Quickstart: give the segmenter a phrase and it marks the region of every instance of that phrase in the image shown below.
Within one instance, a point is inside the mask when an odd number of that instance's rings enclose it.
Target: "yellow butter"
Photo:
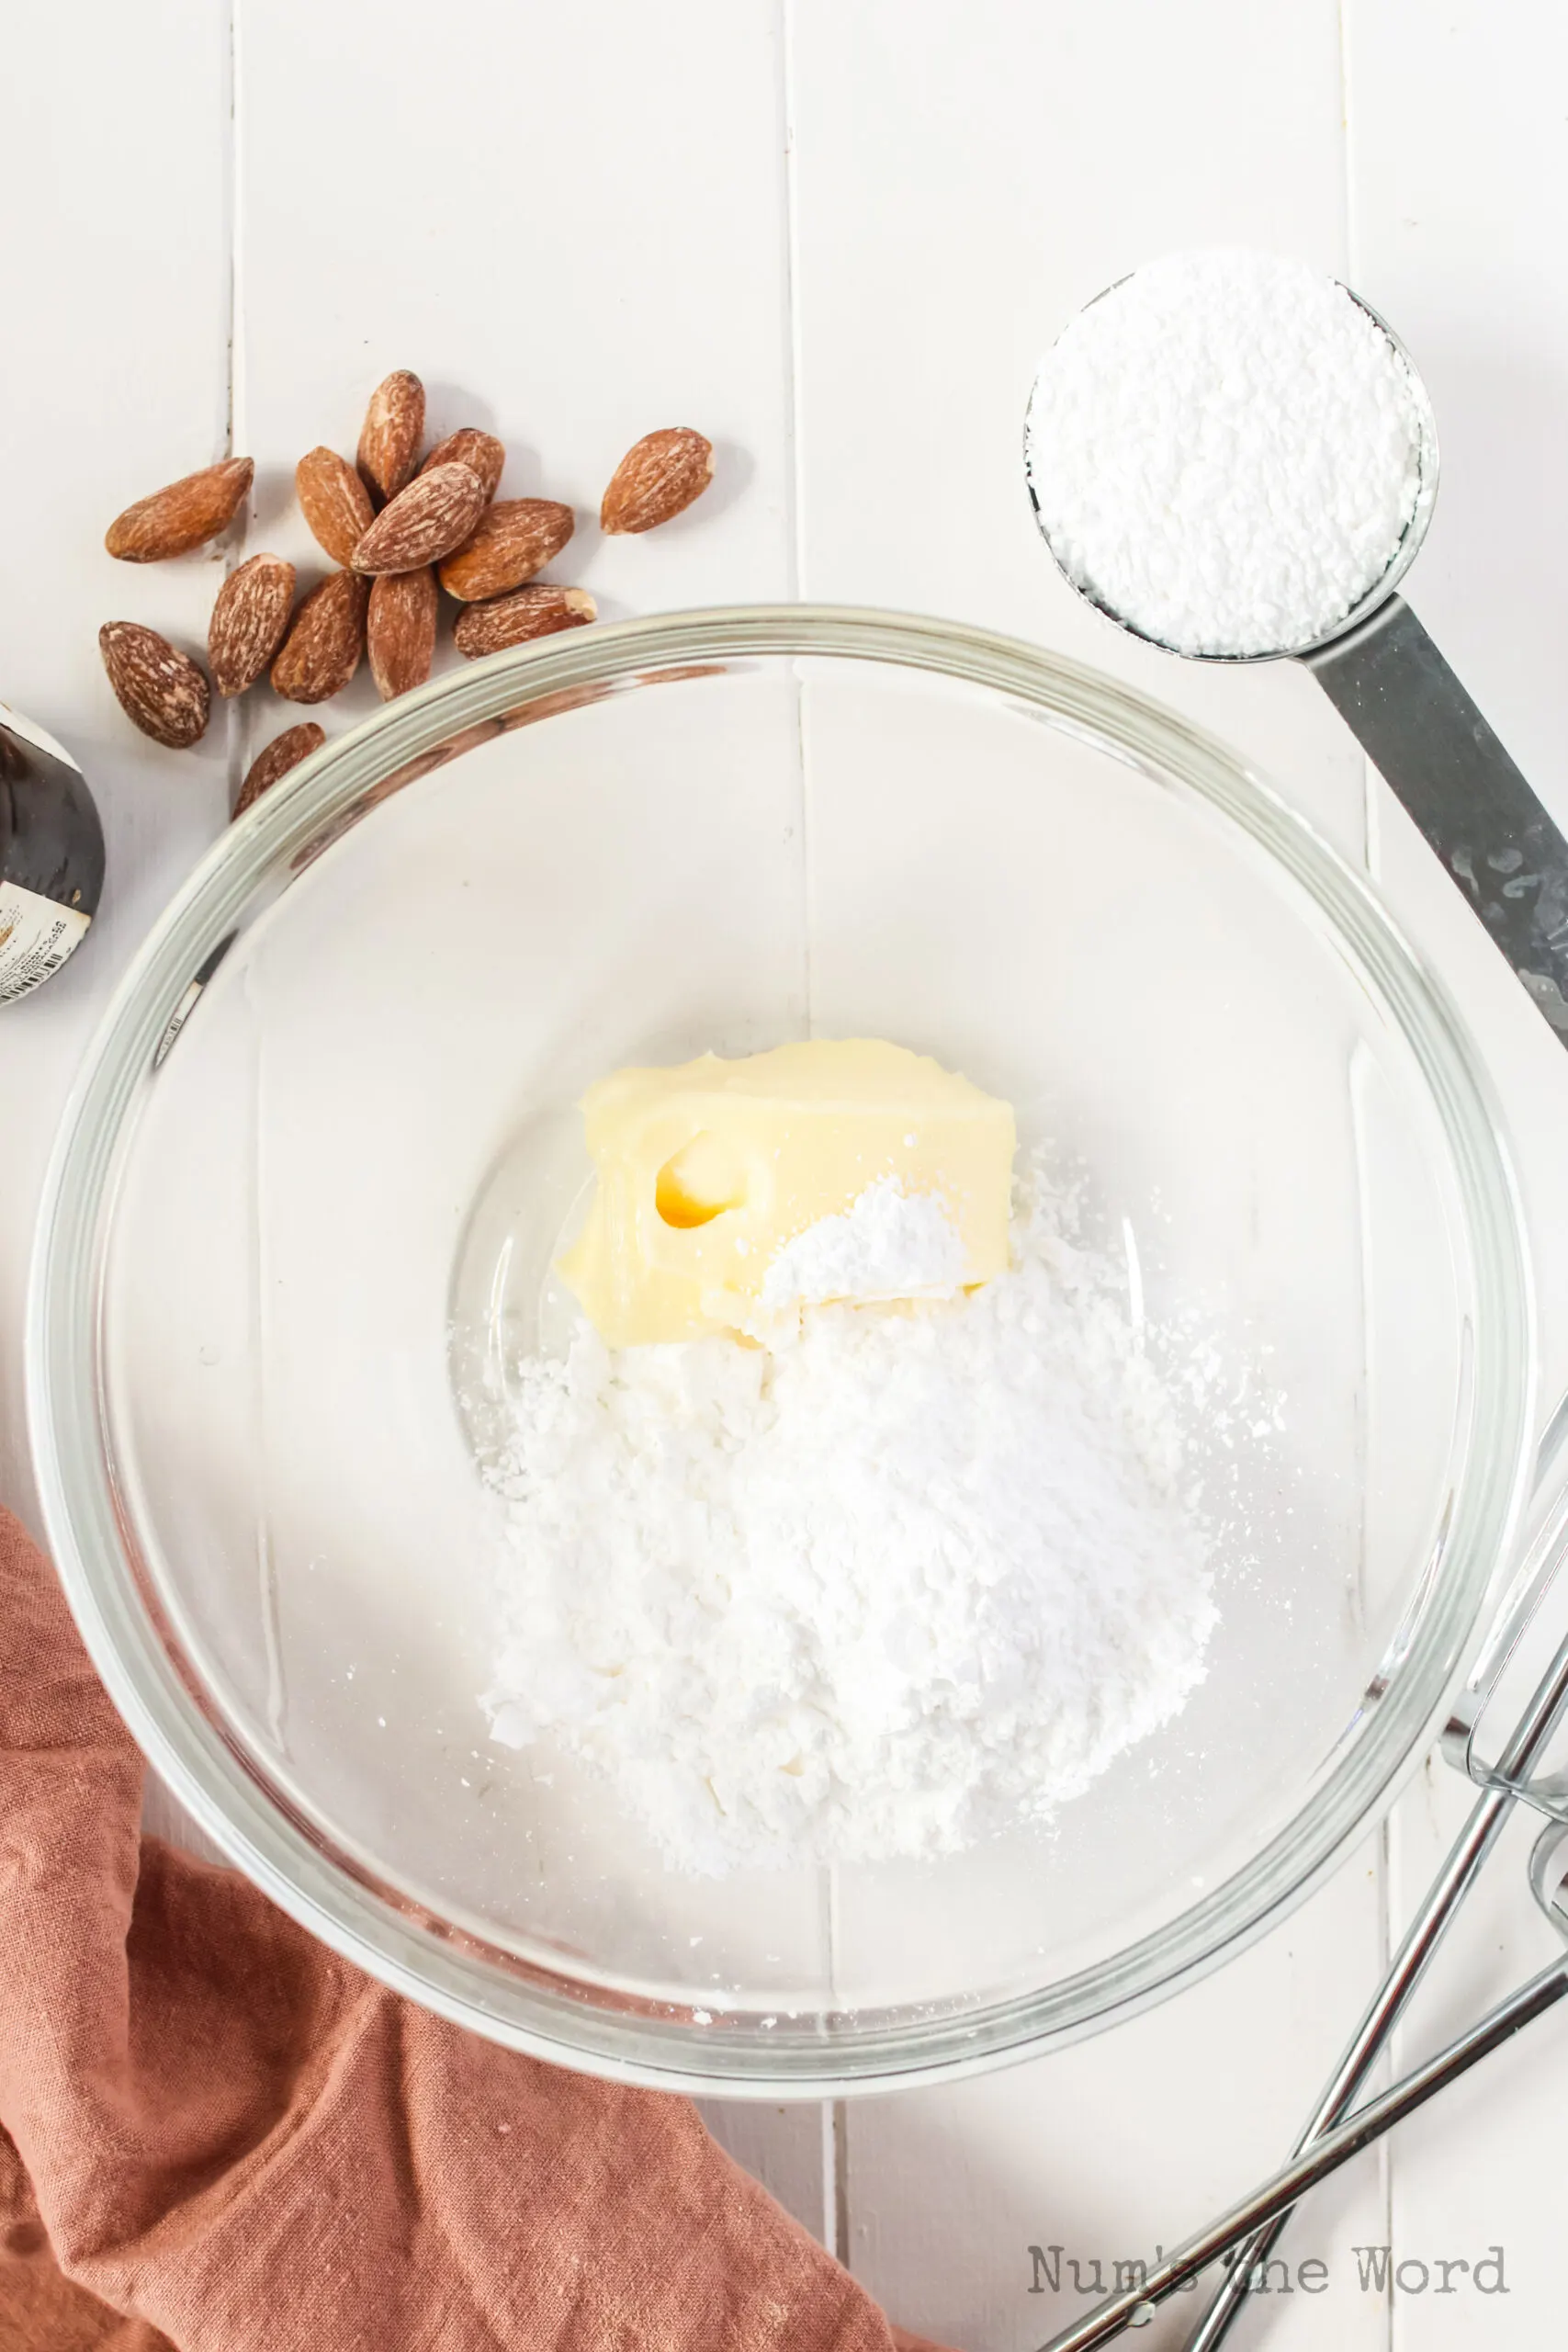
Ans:
[[[807,1040],[733,1061],[709,1055],[676,1068],[624,1069],[594,1085],[582,1101],[585,1134],[597,1181],[584,1226],[558,1269],[603,1338],[616,1347],[755,1329],[767,1270],[781,1249],[822,1219],[846,1215],[873,1184],[892,1181],[903,1194],[934,1194],[962,1239],[964,1284],[981,1283],[1006,1268],[1015,1123],[1010,1106],[928,1057],[881,1040]]]

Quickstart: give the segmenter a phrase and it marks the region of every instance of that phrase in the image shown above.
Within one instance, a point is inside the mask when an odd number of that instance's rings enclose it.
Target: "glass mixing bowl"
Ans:
[[[1531,1292],[1513,1187],[1485,1077],[1449,1001],[1364,884],[1233,753],[1156,705],[1070,662],[957,625],[789,606],[699,613],[575,632],[475,666],[400,701],[299,768],[213,849],[150,938],[116,1000],[71,1099],[41,1223],[31,1315],[31,1411],[50,1533],[78,1619],[104,1679],[157,1770],[237,1864],[306,1926],[395,1987],[483,2034],[564,2063],[666,2086],[779,2097],[881,2087],[967,2071],[1089,2032],[1178,1987],[1275,1919],[1331,1866],[1432,1737],[1512,1539],[1531,1429]],[[1025,1143],[1047,1139],[1080,1182],[1089,1238],[1120,1253],[1146,1317],[1221,1374],[1224,1408],[1195,1413],[1190,1443],[1217,1509],[1219,1625],[1206,1681],[1179,1717],[1057,1817],[945,1860],[690,1878],[669,1871],[594,1781],[558,1757],[491,1746],[482,1712],[500,1508],[480,1475],[511,1367],[536,1343],[550,1257],[588,1171],[573,1105],[588,1082],[620,1065],[755,1050],[810,1033],[893,1037],[1013,1101]]]

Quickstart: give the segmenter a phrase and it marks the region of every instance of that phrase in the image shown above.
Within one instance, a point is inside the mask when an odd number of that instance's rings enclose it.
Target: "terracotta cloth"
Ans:
[[[50,1567],[14,1519],[0,1515],[0,2352],[874,2352],[910,2346],[845,2272],[709,2139],[686,2099],[614,2086],[491,2047],[397,1997],[324,1949],[242,1879],[139,1834],[143,1763],[92,1671]]]

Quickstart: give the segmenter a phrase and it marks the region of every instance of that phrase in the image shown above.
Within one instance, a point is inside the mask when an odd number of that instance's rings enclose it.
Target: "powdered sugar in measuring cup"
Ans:
[[[1136,270],[1079,312],[1048,352],[1034,386],[1024,435],[1027,479],[1042,532],[1059,570],[1079,594],[1128,631],[1188,658],[1247,662],[1292,655],[1311,670],[1425,837],[1560,1040],[1568,1046],[1568,842],[1397,590],[1423,542],[1436,496],[1438,452],[1430,406],[1416,368],[1391,329],[1344,286],[1281,256],[1223,250],[1176,254]]]
[[[1234,658],[1301,651],[1337,631],[1370,593],[1383,586],[1435,484],[1435,434],[1421,381],[1383,324],[1341,285],[1296,261],[1262,253],[1222,250],[1176,254],[1136,270],[1073,318],[1041,365],[1025,430],[1028,478],[1043,531],[1062,571],[1079,592],[1134,631],[1180,653]]]

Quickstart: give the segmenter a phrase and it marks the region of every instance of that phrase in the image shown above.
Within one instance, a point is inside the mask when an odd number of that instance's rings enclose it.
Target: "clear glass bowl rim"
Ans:
[[[558,2064],[652,2086],[732,2097],[836,2097],[967,2075],[1086,2036],[1168,1996],[1266,1931],[1326,1876],[1437,1736],[1510,1554],[1529,1479],[1535,1405],[1534,1296],[1525,1230],[1502,1122],[1485,1067],[1447,991],[1365,882],[1258,774],[1209,734],[1107,675],[1025,642],[944,619],[850,607],[779,605],[710,608],[574,631],[490,658],[408,695],[311,756],[217,841],[145,940],[116,993],[70,1091],[48,1173],[35,1244],[28,1320],[28,1414],[46,1529],[65,1591],[95,1665],[140,1747],[173,1792],[238,1867],[310,1932],[397,1991],[487,2038]],[[544,700],[543,721],[593,690],[634,686],[686,665],[817,655],[932,673],[1031,707],[1160,781],[1186,786],[1231,820],[1314,899],[1341,953],[1395,1021],[1423,1076],[1452,1155],[1475,1306],[1469,1426],[1441,1559],[1392,1689],[1289,1825],[1236,1872],[1151,1935],[1046,1990],[979,2007],[834,2018],[830,2030],[760,2034],[719,2015],[701,2024],[688,2008],[610,2003],[562,1968],[517,1966],[385,1882],[375,1882],[292,1815],[195,1695],[165,1645],[127,1550],[102,1426],[98,1370],[98,1279],[119,1142],[164,1036],[206,959],[288,870],[291,855],[364,793],[483,721]]]

